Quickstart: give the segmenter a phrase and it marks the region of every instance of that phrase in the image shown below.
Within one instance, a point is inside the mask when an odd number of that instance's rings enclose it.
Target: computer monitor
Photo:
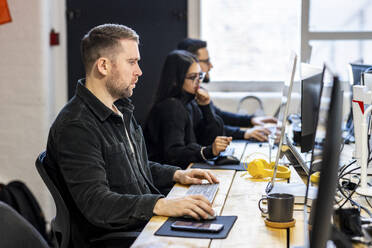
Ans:
[[[372,65],[350,63],[349,66],[349,77],[350,85],[360,85],[361,83],[361,77],[362,73],[366,71],[367,69],[372,68]]]
[[[322,67],[324,68],[312,66],[308,64],[301,64],[301,71],[302,77],[301,84],[301,140],[300,144],[302,153],[312,151],[314,144],[316,127],[320,105],[320,101],[322,93],[323,85],[323,79],[325,70],[325,66]]]
[[[326,247],[326,244],[329,239],[331,228],[331,218],[333,213],[334,199],[335,196],[338,177],[339,161],[342,135],[342,128],[341,130],[342,120],[343,92],[337,77],[334,77],[330,104],[327,117],[325,141],[322,152],[322,161],[317,198],[313,211],[314,215],[310,237],[310,247]],[[307,230],[307,221],[306,217],[304,221],[305,227],[305,233]],[[305,240],[305,246],[309,248],[308,240]],[[307,216],[306,207],[304,211],[304,216]],[[303,236],[307,238],[307,233]]]
[[[282,98],[280,107],[280,111],[278,116],[277,129],[280,130],[280,136],[278,148],[276,156],[273,176],[266,189],[266,193],[270,192],[274,186],[278,165],[281,153],[283,143],[285,139],[285,131],[287,119],[290,103],[293,84],[296,69],[297,55],[292,51],[290,58],[288,69],[288,76],[284,82],[282,94]]]
[[[316,138],[325,140],[325,135],[328,113],[330,106],[330,102],[332,91],[333,81],[333,77],[328,69],[324,66],[322,70],[323,78],[322,76],[322,81],[324,88],[321,93],[318,110],[318,114],[314,116],[315,122],[315,128],[314,132]],[[295,197],[295,204],[311,204],[311,200],[316,198],[317,194],[317,188],[313,186],[307,185],[301,183],[279,184],[273,185],[273,178],[270,183],[266,189],[266,193],[284,193],[293,194]],[[301,160],[301,158],[297,151],[297,149],[288,142],[287,144],[295,157],[300,157],[297,160],[306,173],[310,176],[314,169],[314,163],[317,156],[316,164],[318,165],[321,160],[314,151],[316,150],[312,148],[311,160],[307,163]],[[310,199],[309,201],[306,199]]]

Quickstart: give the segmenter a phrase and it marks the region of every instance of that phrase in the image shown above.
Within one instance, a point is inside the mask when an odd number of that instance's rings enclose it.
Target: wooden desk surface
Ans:
[[[131,247],[209,247],[211,239],[197,239],[183,238],[167,237],[155,236],[154,234],[168,218],[160,216],[155,216],[151,218],[151,219],[134,243]],[[231,170],[213,170],[213,172],[217,177],[220,181],[220,186],[213,203],[213,207],[219,216],[221,215],[221,211],[224,205],[227,196],[230,189],[231,184],[235,175],[235,171]],[[179,184],[176,184],[166,198],[173,198],[185,196],[188,186],[184,186]]]
[[[219,179],[221,183],[215,199],[213,203],[213,207],[219,215],[237,215],[238,218],[229,234],[227,238],[220,240],[180,238],[155,236],[154,234],[167,219],[167,217],[155,216],[151,219],[135,242],[132,247],[211,247],[215,248],[220,247],[286,247],[288,242],[287,237],[287,229],[278,229],[266,227],[263,218],[258,207],[258,201],[262,196],[268,180],[262,180],[253,179],[248,175],[242,176],[245,172],[241,171],[237,172],[229,170],[213,170],[213,172]],[[297,222],[295,227],[290,229],[290,243],[302,244],[303,242],[301,216],[298,216],[300,218]],[[267,153],[267,145],[249,144],[245,147],[244,156],[257,152]],[[167,197],[170,198],[185,196],[188,186],[176,184]],[[295,170],[292,170],[291,182],[301,182],[301,179]],[[303,214],[299,211],[295,211],[294,216],[297,220],[297,214]],[[240,144],[235,149],[241,151],[243,146]]]
[[[212,240],[211,247],[215,248],[220,247],[286,247],[287,237],[286,229],[279,229],[269,228],[265,226],[264,220],[258,207],[258,201],[262,196],[268,181],[266,180],[256,180],[246,176],[242,177],[243,172],[237,172],[228,197],[223,210],[223,215],[238,215],[238,218],[228,236],[226,239],[218,240]]]

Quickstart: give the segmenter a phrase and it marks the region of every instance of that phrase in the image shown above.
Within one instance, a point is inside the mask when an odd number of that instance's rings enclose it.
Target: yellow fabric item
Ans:
[[[269,164],[266,160],[262,159],[253,159],[247,166],[247,170],[252,177],[257,178],[261,178],[272,177],[273,175],[275,162],[271,162],[271,164]],[[287,167],[282,165],[278,165],[278,167],[276,175],[277,178],[289,178],[291,173],[290,169]]]

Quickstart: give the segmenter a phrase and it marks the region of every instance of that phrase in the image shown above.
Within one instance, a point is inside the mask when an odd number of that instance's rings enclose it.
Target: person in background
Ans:
[[[172,199],[167,199],[158,190],[163,187],[168,187],[176,182],[183,184],[200,184],[204,178],[211,183],[219,182],[210,172],[203,170],[182,170],[178,167],[159,164],[148,160],[145,144],[141,129],[137,124],[133,115],[134,107],[129,99],[142,73],[138,63],[140,56],[138,47],[139,37],[135,31],[123,25],[113,24],[105,24],[92,28],[81,41],[81,53],[86,73],[86,78],[78,81],[75,95],[60,112],[50,129],[45,160],[45,165],[51,173],[51,177],[61,192],[69,211],[71,226],[71,239],[69,247],[93,247],[92,240],[113,232],[141,230],[153,215],[174,216],[174,217],[188,215],[196,219],[206,218],[214,213],[210,202],[203,196],[190,196]],[[118,238],[98,245],[98,247],[125,247],[129,244]]]
[[[238,114],[225,111],[218,108],[211,102],[210,104],[215,114],[222,118],[224,123],[225,135],[231,136],[235,139],[254,139],[260,141],[266,141],[270,133],[269,129],[264,126],[271,123],[274,124],[277,122],[277,118],[266,116],[259,116]],[[209,73],[213,66],[210,60],[209,53],[207,47],[207,42],[197,39],[187,38],[178,44],[177,48],[182,50],[186,50],[194,54],[198,58],[202,71],[206,73],[203,82],[207,83],[210,82],[210,77]],[[195,105],[195,101],[191,101],[189,105]],[[239,127],[250,127],[245,130]]]
[[[213,114],[210,104],[210,98],[208,92],[198,87],[204,75],[201,70],[197,58],[189,52],[181,50],[174,50],[167,57],[163,67],[155,101],[146,123],[145,136],[150,159],[157,162],[173,164],[185,168],[192,162],[199,162],[214,158],[216,156],[228,146],[232,138],[223,136],[223,122],[219,117]],[[196,102],[195,111],[188,112],[185,106],[192,101]],[[203,140],[203,145],[198,143],[195,131],[195,124],[198,127],[199,139]],[[196,111],[197,109],[202,114],[202,118],[198,119],[199,125],[195,120],[195,115],[199,116]]]

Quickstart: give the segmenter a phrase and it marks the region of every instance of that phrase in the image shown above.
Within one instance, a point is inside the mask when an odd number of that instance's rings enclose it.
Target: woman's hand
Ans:
[[[197,105],[202,105],[202,106],[206,105],[210,103],[210,97],[208,91],[202,88],[199,88],[196,92],[195,96],[196,102],[199,104]]]

